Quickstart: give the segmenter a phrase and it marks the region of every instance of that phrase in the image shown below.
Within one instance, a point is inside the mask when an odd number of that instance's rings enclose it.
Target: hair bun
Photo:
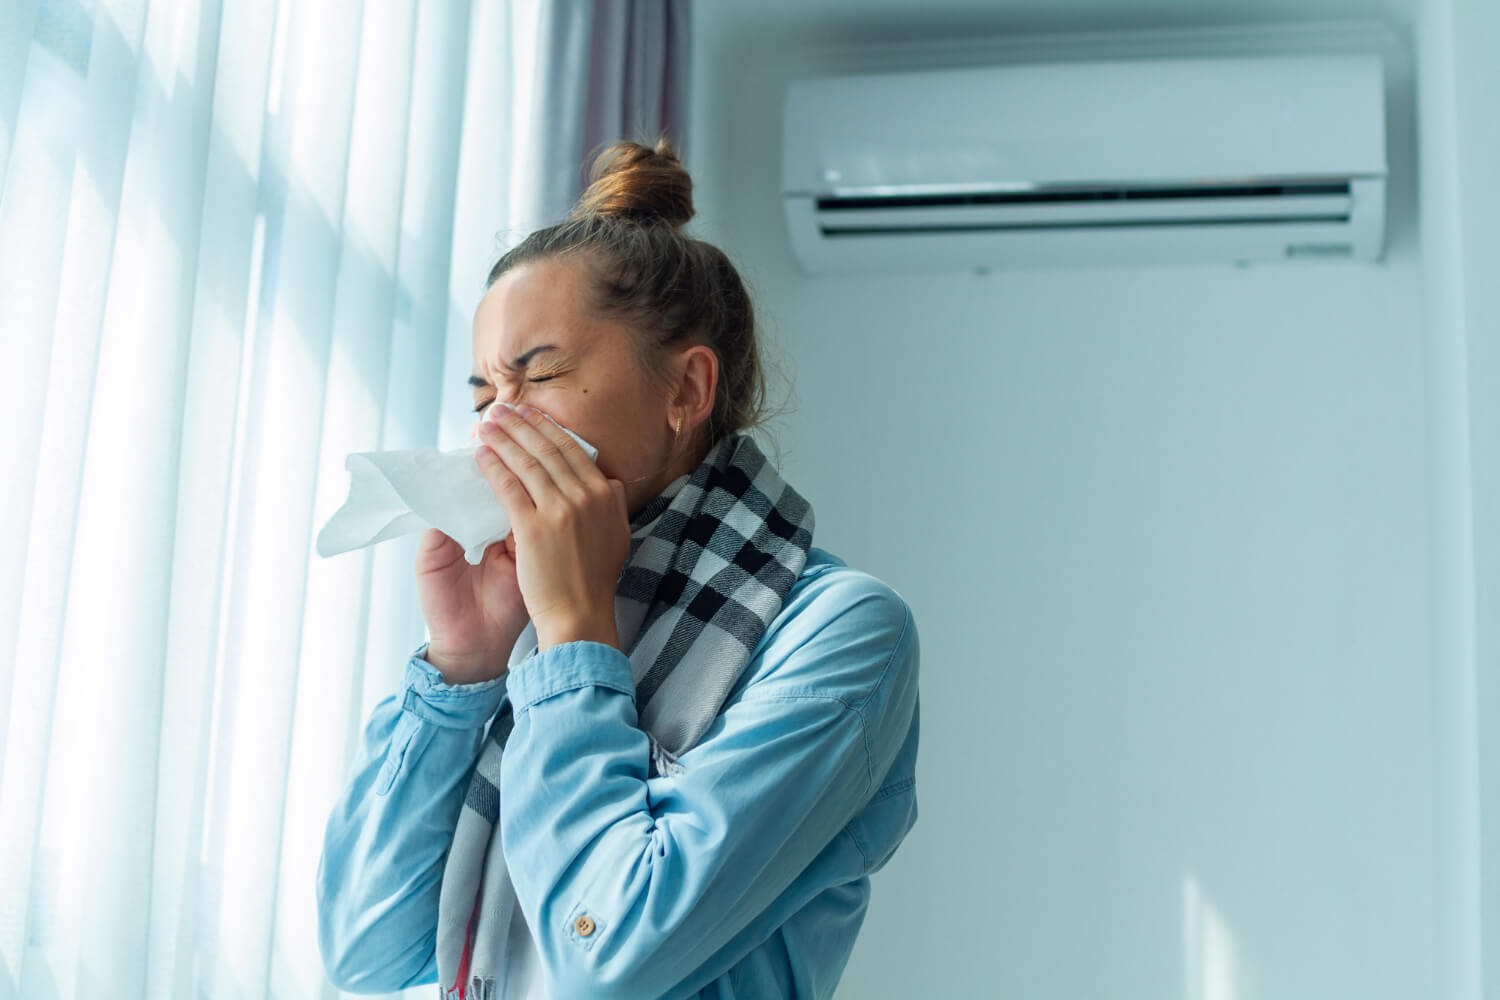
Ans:
[[[627,217],[643,222],[658,220],[678,229],[694,215],[691,193],[692,182],[667,138],[660,138],[654,148],[632,141],[616,142],[598,155],[593,164],[588,188],[581,195],[573,212],[574,216],[599,215]]]

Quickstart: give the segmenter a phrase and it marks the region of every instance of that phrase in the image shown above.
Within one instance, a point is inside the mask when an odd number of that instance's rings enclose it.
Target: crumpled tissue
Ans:
[[[486,546],[504,539],[511,529],[507,513],[475,460],[477,444],[449,450],[432,448],[350,453],[344,463],[351,475],[348,498],[320,530],[315,543],[318,556],[329,557],[433,526],[456,540],[464,549],[464,559],[473,566],[481,563]],[[564,426],[552,420],[582,447],[592,460],[597,460],[597,449]],[[488,420],[498,406],[512,406],[496,400],[485,415]]]

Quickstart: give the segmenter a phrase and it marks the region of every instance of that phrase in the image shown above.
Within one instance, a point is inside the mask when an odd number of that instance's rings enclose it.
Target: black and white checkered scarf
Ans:
[[[630,660],[639,725],[651,738],[651,775],[674,773],[676,757],[694,746],[708,728],[804,566],[814,526],[811,504],[786,483],[749,435],[733,434],[720,438],[693,472],[678,478],[633,516],[630,552],[616,588],[616,622],[621,645]],[[515,719],[507,699],[495,718],[473,772],[446,862],[440,893],[437,950],[440,1000],[500,1000],[506,996],[505,981],[526,958],[521,916],[502,852],[498,821],[501,805],[501,758]],[[529,623],[509,661],[514,665],[536,652],[535,630]]]

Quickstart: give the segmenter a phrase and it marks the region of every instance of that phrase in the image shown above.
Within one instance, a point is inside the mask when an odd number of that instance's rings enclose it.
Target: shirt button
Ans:
[[[575,920],[574,927],[575,931],[581,936],[586,937],[591,935],[595,928],[595,923],[592,918],[586,915],[581,915]]]

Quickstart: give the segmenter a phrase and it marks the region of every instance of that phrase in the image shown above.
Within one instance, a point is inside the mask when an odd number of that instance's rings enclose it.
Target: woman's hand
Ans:
[[[515,542],[515,567],[521,593],[537,634],[539,650],[567,641],[588,640],[619,646],[614,613],[615,588],[629,551],[631,535],[624,484],[606,477],[571,436],[541,414],[524,405],[513,411],[501,405],[480,424],[481,446],[475,459],[508,513]]]
[[[428,528],[420,536],[415,567],[421,612],[431,634],[426,657],[449,684],[465,684],[488,680],[506,673],[508,657],[528,619],[517,581],[514,533],[487,547],[478,566],[466,562],[462,545],[437,528]]]

